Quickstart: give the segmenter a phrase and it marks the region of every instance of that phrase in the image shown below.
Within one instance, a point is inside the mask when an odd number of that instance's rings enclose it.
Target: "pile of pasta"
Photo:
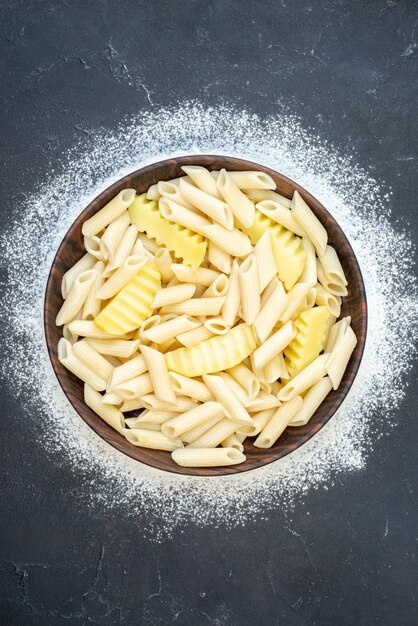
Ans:
[[[277,193],[273,178],[260,171],[211,171],[199,166],[183,166],[184,176],[152,185],[145,194],[137,195],[134,189],[125,189],[82,225],[86,254],[62,276],[63,303],[55,322],[64,328],[58,347],[58,357],[63,366],[84,382],[85,404],[135,446],[169,451],[176,464],[192,467],[226,466],[245,462],[243,441],[252,436],[254,447],[271,448],[286,428],[305,426],[331,390],[338,388],[357,341],[348,317],[339,319],[342,299],[347,293],[347,280],[335,250],[328,242],[327,231],[296,189],[291,200]]]

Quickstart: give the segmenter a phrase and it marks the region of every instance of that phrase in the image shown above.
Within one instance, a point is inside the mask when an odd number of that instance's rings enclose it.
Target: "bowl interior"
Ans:
[[[118,450],[141,462],[159,469],[176,473],[207,476],[232,474],[254,469],[280,459],[303,444],[322,428],[342,403],[357,373],[364,349],[367,325],[367,309],[364,285],[358,262],[346,237],[332,216],[313,196],[285,176],[259,164],[232,157],[208,155],[194,155],[175,158],[150,165],[122,178],[102,193],[84,209],[69,229],[58,250],[52,264],[46,288],[44,318],[47,346],[53,367],[62,389],[77,412],[97,434]],[[306,426],[297,428],[288,428],[271,449],[254,448],[250,439],[245,440],[244,446],[247,459],[243,464],[229,467],[211,468],[185,468],[178,466],[172,461],[170,453],[136,447],[132,445],[103,421],[83,401],[83,383],[60,364],[57,358],[57,345],[62,333],[62,327],[55,326],[55,317],[62,304],[61,283],[63,274],[85,253],[81,231],[82,223],[101,208],[123,188],[132,187],[139,193],[145,192],[149,186],[161,180],[168,180],[183,174],[180,166],[188,164],[202,165],[214,171],[223,167],[230,170],[258,170],[268,173],[276,181],[278,193],[290,198],[296,188],[327,230],[330,244],[336,249],[348,281],[348,296],[344,298],[341,315],[350,315],[358,341],[339,389],[330,393]]]

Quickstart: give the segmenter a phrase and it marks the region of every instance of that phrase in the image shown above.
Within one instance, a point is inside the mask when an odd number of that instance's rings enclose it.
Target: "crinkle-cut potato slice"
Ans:
[[[251,354],[256,347],[256,341],[251,326],[244,323],[233,328],[224,335],[218,335],[190,348],[180,348],[165,354],[167,368],[184,376],[193,377],[225,370],[238,364]]]
[[[147,263],[104,308],[94,320],[95,325],[104,332],[116,335],[122,335],[139,327],[148,317],[152,315],[153,309],[151,305],[157,292],[161,287],[161,277],[156,265]]]
[[[303,248],[301,238],[295,235],[260,212],[256,209],[255,216],[255,220],[252,226],[248,228],[243,227],[239,225],[240,230],[249,236],[252,244],[255,245],[265,232],[270,228],[273,252],[278,270],[278,275],[288,292],[297,281],[302,273],[306,260],[306,254]]]
[[[131,221],[138,229],[141,232],[145,232],[149,238],[154,238],[159,245],[164,246],[178,258],[181,259],[195,271],[202,263],[206,254],[207,242],[201,235],[179,225],[169,221],[162,216],[159,211],[157,202],[148,200],[145,193],[136,197],[128,210]]]
[[[284,352],[289,373],[292,378],[299,372],[310,364],[314,359],[318,357],[323,348],[328,322],[331,315],[326,306],[318,306],[302,312],[296,319],[295,324],[298,332],[290,344],[285,348]]]

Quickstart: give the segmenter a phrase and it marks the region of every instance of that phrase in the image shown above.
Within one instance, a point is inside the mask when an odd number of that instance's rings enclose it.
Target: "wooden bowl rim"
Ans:
[[[166,159],[142,167],[116,181],[104,190],[85,207],[69,227],[59,246],[52,262],[46,285],[44,304],[44,329],[48,352],[54,372],[65,395],[80,417],[103,439],[119,451],[136,460],[155,469],[177,474],[206,477],[228,475],[251,471],[277,461],[301,446],[314,436],[334,415],[345,399],[358,372],[365,347],[368,320],[366,292],[360,267],[350,242],[336,220],[330,213],[313,195],[287,176],[259,163],[225,155],[205,154],[199,155],[193,154]],[[350,382],[330,394],[323,404],[328,402],[329,406],[326,413],[314,427],[307,429],[296,444],[281,447],[280,440],[278,446],[261,452],[253,461],[234,466],[215,468],[185,468],[175,465],[170,456],[171,466],[158,466],[153,460],[169,453],[132,446],[125,438],[110,427],[83,402],[78,408],[70,395],[74,384],[73,375],[61,365],[55,356],[56,347],[53,335],[54,321],[48,311],[50,299],[53,295],[54,269],[58,263],[63,251],[67,246],[67,237],[77,229],[86,220],[86,215],[95,213],[123,188],[133,186],[133,181],[143,178],[154,171],[163,168],[202,164],[209,168],[220,169],[213,162],[225,162],[225,168],[240,170],[258,170],[269,174],[275,179],[299,192],[320,220],[323,216],[327,224],[327,233],[331,226],[339,236],[339,242],[345,249],[350,259],[350,265],[358,282],[359,294],[359,316],[360,332],[357,332],[358,342],[349,364],[350,374]],[[307,426],[314,423],[315,414]],[[343,379],[343,383],[347,375],[347,370]],[[332,404],[328,401],[333,397]]]

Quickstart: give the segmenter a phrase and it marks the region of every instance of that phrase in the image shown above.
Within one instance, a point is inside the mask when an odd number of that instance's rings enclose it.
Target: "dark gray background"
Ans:
[[[222,97],[262,114],[276,113],[282,101],[323,139],[332,141],[344,153],[356,152],[356,161],[393,186],[394,221],[409,222],[416,238],[417,171],[418,17],[417,2],[396,0],[357,2],[346,0],[251,2],[247,0],[168,1],[44,0],[36,1],[3,1],[0,34],[2,161],[0,210],[3,224],[20,208],[7,203],[10,185],[29,192],[48,177],[52,162],[59,171],[60,156],[82,138],[93,143],[97,129],[112,129],[123,116],[192,97],[212,105]],[[417,624],[417,449],[416,384],[412,384],[398,417],[399,425],[392,435],[376,442],[366,471],[339,479],[333,488],[310,493],[290,517],[279,511],[237,530],[188,527],[155,545],[142,538],[132,520],[103,511],[89,512],[80,503],[76,493],[89,488],[63,469],[52,466],[23,430],[16,437],[19,408],[3,386],[1,427],[5,450],[1,462],[1,623],[6,625],[117,624],[231,626],[319,624]]]

